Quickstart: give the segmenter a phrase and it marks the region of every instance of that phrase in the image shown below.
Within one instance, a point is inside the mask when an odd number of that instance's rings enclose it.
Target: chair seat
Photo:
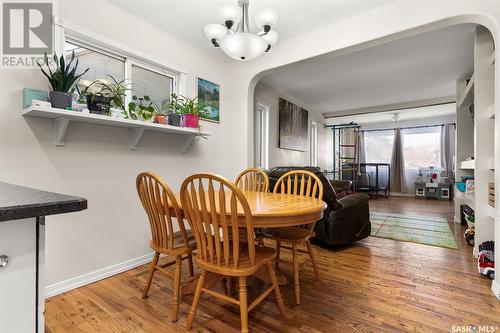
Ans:
[[[222,274],[228,276],[247,276],[252,274],[264,265],[275,260],[276,255],[276,251],[274,248],[262,247],[255,247],[255,263],[252,265],[247,253],[241,253],[238,262],[238,268],[234,268],[234,263],[231,257],[228,267],[222,262],[220,266],[216,263],[212,264],[199,259],[199,254],[196,254],[196,260],[199,267],[215,274]]]
[[[259,231],[259,236],[279,241],[307,241],[310,237],[314,237],[315,233],[304,228],[294,227],[286,227],[284,228],[264,228]]]

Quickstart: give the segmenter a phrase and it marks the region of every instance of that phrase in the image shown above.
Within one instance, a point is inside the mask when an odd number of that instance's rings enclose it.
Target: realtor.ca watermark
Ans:
[[[33,68],[42,57],[44,53],[52,54],[54,37],[53,28],[53,5],[49,2],[26,3],[22,2],[10,2],[2,1],[2,56],[0,68]]]
[[[500,332],[500,327],[493,325],[478,325],[472,324],[470,325],[452,325],[450,332],[457,333],[469,333],[482,332],[487,333]]]

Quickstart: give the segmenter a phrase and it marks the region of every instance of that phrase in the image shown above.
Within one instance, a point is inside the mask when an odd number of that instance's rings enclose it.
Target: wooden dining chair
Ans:
[[[263,169],[259,168],[248,168],[240,173],[236,179],[235,183],[239,189],[243,191],[262,192],[269,192],[269,179],[267,173]]]
[[[187,329],[191,329],[202,292],[209,295],[239,306],[241,319],[241,332],[248,332],[248,313],[270,294],[274,291],[277,304],[282,315],[284,315],[284,306],[273,264],[276,256],[275,249],[256,247],[254,242],[253,217],[248,203],[243,193],[236,185],[226,178],[212,174],[205,173],[190,176],[183,183],[180,191],[182,206],[195,237],[198,248],[196,257],[196,261],[201,273],[194,296],[193,303],[188,316]],[[239,299],[235,299],[227,295],[205,287],[205,280],[209,272],[231,278],[239,278]],[[266,266],[272,285],[248,305],[247,294],[247,277],[251,275],[264,265]],[[246,242],[240,242],[240,231],[246,236]],[[240,228],[229,228],[238,224]]]
[[[318,268],[313,250],[309,239],[314,236],[314,223],[311,223],[296,227],[275,228],[261,229],[260,235],[265,238],[271,239],[276,241],[276,268],[282,262],[293,265],[294,284],[296,304],[300,304],[300,291],[299,272],[301,268],[311,262],[317,279],[320,279]],[[272,193],[284,193],[304,196],[322,199],[323,195],[323,186],[320,179],[314,173],[304,170],[293,170],[281,176],[276,183]],[[292,262],[287,261],[280,259],[280,250],[284,248],[292,251]],[[304,253],[309,255],[309,259],[299,264],[298,253]],[[297,248],[300,245],[305,245],[305,250]],[[282,246],[282,242],[291,244],[291,246]]]
[[[192,252],[196,247],[193,241],[191,244],[185,227],[183,217],[176,199],[169,187],[164,183],[160,177],[151,172],[143,172],[137,176],[136,181],[137,192],[148,217],[150,225],[152,238],[150,242],[150,246],[155,252],[154,257],[151,263],[147,280],[142,297],[146,298],[148,294],[152,281],[155,272],[158,271],[173,279],[172,316],[172,322],[177,321],[178,315],[181,280],[180,282],[181,274],[182,261],[188,259],[189,274],[191,278],[183,282],[186,283],[192,281],[194,274],[192,256]],[[162,265],[158,265],[160,254],[176,258]],[[173,218],[177,220],[179,232],[175,234]],[[174,273],[165,268],[174,265]]]
[[[260,168],[248,168],[240,173],[236,179],[235,183],[239,189],[243,191],[262,192],[269,192],[269,178],[267,174],[264,169]],[[258,242],[259,246],[264,246],[263,239],[260,235],[260,228],[255,231],[255,240]]]

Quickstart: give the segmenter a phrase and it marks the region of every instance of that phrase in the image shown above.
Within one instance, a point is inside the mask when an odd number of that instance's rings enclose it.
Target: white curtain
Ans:
[[[391,160],[391,192],[407,193],[407,185],[405,172],[405,168],[403,148],[403,139],[400,128],[396,128],[394,136],[394,141]]]
[[[359,152],[358,151],[359,156],[359,163],[365,163],[366,161],[365,146],[364,135],[364,131],[360,131],[359,134],[359,148],[358,146]]]
[[[447,177],[450,177],[451,173],[452,165],[451,140],[450,139],[450,124],[444,124],[441,128],[440,152],[441,163],[441,167],[446,171]]]

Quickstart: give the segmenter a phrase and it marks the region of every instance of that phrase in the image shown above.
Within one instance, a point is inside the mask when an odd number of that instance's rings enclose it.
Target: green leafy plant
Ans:
[[[181,114],[190,114],[202,117],[206,116],[205,105],[203,102],[198,101],[198,97],[193,98],[189,98],[184,96],[181,96],[183,99]]]
[[[193,98],[189,98],[182,95],[172,94],[170,103],[169,108],[171,113],[176,113],[182,115],[189,114],[196,115],[202,117],[207,115],[205,109],[206,105],[202,102],[198,102],[198,97]]]
[[[155,114],[160,114],[164,115],[170,113],[174,113],[171,109],[171,103],[168,99],[164,99],[160,105],[156,104],[158,103],[153,103],[153,107],[155,112]]]
[[[124,80],[118,81],[112,75],[108,75],[112,81],[111,83],[104,82],[100,81],[99,85],[101,90],[97,93],[103,96],[108,97],[111,99],[112,106],[124,110],[125,108],[125,104],[124,99],[127,91],[131,89],[130,85]]]
[[[42,63],[38,62],[37,63],[41,71],[47,78],[51,86],[53,91],[68,92],[73,92],[76,83],[82,76],[88,72],[89,68],[79,74],[76,74],[78,66],[78,59],[75,60],[75,55],[73,50],[70,60],[66,63],[64,55],[61,55],[59,59],[55,53],[53,57],[53,63],[50,62],[46,52],[44,55]]]
[[[178,95],[174,93],[170,95],[169,111],[169,113],[182,114],[182,111],[184,107],[184,103],[185,99],[181,96]]]
[[[127,118],[138,119],[140,115],[140,117],[147,121],[151,119],[155,115],[155,110],[153,104],[151,101],[149,96],[145,95],[142,98],[135,95],[131,97],[133,101],[128,104],[128,111],[125,111],[125,115]]]
[[[130,85],[124,80],[119,81],[112,76],[108,75],[111,80],[111,84],[102,80],[98,80],[94,81],[81,92],[76,86],[81,101],[85,100],[85,97],[89,95],[101,96],[109,98],[112,106],[121,110],[125,110],[125,104],[124,100],[127,91],[131,89]]]

